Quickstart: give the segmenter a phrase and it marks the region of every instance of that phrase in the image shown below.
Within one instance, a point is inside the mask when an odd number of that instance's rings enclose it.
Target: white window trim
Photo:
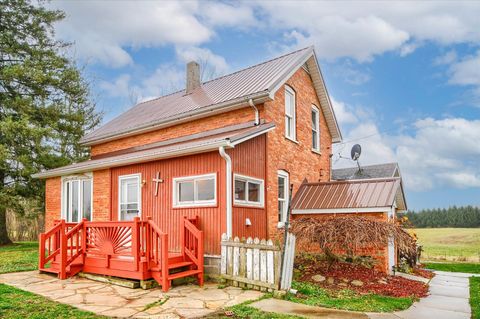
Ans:
[[[234,204],[242,206],[264,208],[264,180],[244,175],[238,174],[234,174],[234,186],[236,180],[239,180],[247,182],[246,191],[246,200],[239,200],[235,199],[235,188],[233,188],[233,190]],[[252,182],[255,183],[260,184],[259,194],[260,200],[260,202],[254,202],[248,201],[248,182]]]
[[[181,177],[173,178],[172,181],[172,196],[173,208],[203,207],[211,207],[217,205],[217,175],[215,172],[210,174],[198,175]],[[196,180],[205,179],[214,179],[214,200],[195,200],[196,194],[197,194],[196,189]],[[180,203],[178,200],[178,183],[184,181],[193,181],[194,185],[194,202],[188,202]]]
[[[290,87],[287,85],[285,85],[285,101],[284,105],[285,121],[285,137],[290,140],[296,143],[298,143],[297,139],[296,138],[296,94],[294,90]],[[287,115],[287,99],[286,101],[287,92],[293,95],[293,114]],[[292,120],[292,131],[290,136],[288,132],[287,117],[291,118]]]
[[[82,183],[79,183],[79,198],[80,196],[79,205],[79,210],[80,214],[77,222],[80,222],[83,218],[83,199],[82,201],[83,193],[83,186],[82,184],[84,180],[90,180],[91,182],[91,211],[90,213],[92,222],[94,220],[93,211],[94,211],[93,206],[94,201],[93,200],[93,191],[94,187],[93,178],[93,174],[90,172],[80,175],[62,176],[61,179],[61,219],[67,220],[67,206],[66,208],[67,202],[65,196],[66,182],[76,180],[81,181]]]
[[[138,192],[137,196],[138,200],[138,208],[139,212],[138,217],[141,217],[142,215],[142,178],[140,173],[135,173],[137,174],[122,175],[118,177],[118,221],[122,221],[121,216],[121,185],[122,180],[127,179],[133,178],[137,178],[138,180]]]
[[[312,105],[312,112],[315,113],[316,116],[315,121],[316,127],[316,131],[312,125],[312,135],[313,137],[313,132],[315,132],[317,136],[317,148],[314,148],[312,144],[312,151],[319,153],[320,153],[320,122],[319,124],[320,113],[319,109],[314,105]]]
[[[279,176],[284,178],[286,182],[285,181],[284,195],[285,199],[284,200],[285,204],[284,206],[286,211],[284,212],[283,216],[283,220],[279,221],[277,227],[280,228],[284,227],[286,220],[286,216],[288,211],[289,199],[289,173],[283,170],[278,170],[277,173],[277,181]],[[278,197],[278,191],[277,193],[277,200],[281,201]],[[277,191],[279,186],[280,185],[277,185]]]

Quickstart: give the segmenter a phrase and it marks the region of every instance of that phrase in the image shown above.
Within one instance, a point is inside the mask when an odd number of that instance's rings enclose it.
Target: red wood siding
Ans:
[[[200,229],[204,231],[205,241],[205,254],[220,254],[220,236],[225,230],[225,195],[224,191],[225,187],[225,162],[216,151],[202,154],[127,166],[112,169],[112,220],[118,220],[118,184],[119,176],[140,173],[144,183],[142,187],[142,220],[151,217],[163,231],[169,233],[169,245],[171,250],[179,250],[180,222],[184,216],[193,217],[197,214],[200,218]],[[213,207],[191,208],[172,208],[172,188],[173,178],[185,176],[208,174],[217,173],[217,206]],[[152,181],[158,171],[164,182],[159,185],[158,197],[155,197],[155,185]]]
[[[120,175],[141,174],[141,178],[144,182],[142,189],[142,220],[151,217],[162,230],[169,234],[170,249],[175,250],[179,249],[179,230],[181,220],[184,216],[193,217],[197,214],[200,218],[200,229],[204,231],[205,237],[205,253],[219,255],[220,251],[220,242],[221,234],[226,231],[225,184],[225,162],[217,151],[195,155],[115,168],[111,169],[111,220],[118,220],[118,183]],[[213,207],[181,208],[173,208],[173,178],[187,176],[207,174],[217,173],[217,205]],[[233,162],[233,172],[265,180],[266,162],[265,154],[266,142],[266,136],[262,135],[228,150]],[[262,208],[240,207],[233,206],[233,230],[235,236],[241,236],[266,237],[266,211]],[[164,182],[159,185],[159,194],[155,197],[155,185],[152,181],[158,171]],[[251,219],[252,226],[245,226],[245,218]]]
[[[266,141],[267,137],[265,134],[237,146],[232,150],[228,151],[233,163],[233,172],[239,174],[264,180],[264,189],[268,188],[265,180],[266,172]],[[267,234],[266,208],[260,208],[236,206],[234,203],[233,212],[233,235],[241,237],[253,237],[266,238]],[[246,218],[249,218],[252,224],[250,227],[245,225]],[[266,203],[266,190],[264,196]]]

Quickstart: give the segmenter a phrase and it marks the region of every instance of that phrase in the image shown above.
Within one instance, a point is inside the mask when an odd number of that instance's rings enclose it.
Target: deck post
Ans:
[[[150,269],[152,254],[151,250],[152,248],[152,241],[151,230],[150,221],[153,219],[150,217],[151,216],[147,217],[147,221],[145,225],[146,239],[146,249],[145,253],[147,262],[147,266],[149,270]]]
[[[185,226],[186,228],[185,224],[188,219],[185,215],[181,223],[181,248],[181,254],[184,261],[185,259],[185,248],[186,242],[185,235],[186,237]]]
[[[82,263],[84,266],[85,262],[87,249],[87,226],[86,224],[88,220],[85,218],[83,218],[82,221],[83,225],[82,230]]]
[[[44,268],[45,264],[45,235],[46,234],[43,233],[39,234],[39,269],[40,269]]]
[[[161,234],[161,247],[162,245],[161,261],[162,287],[162,291],[166,292],[167,291],[168,291],[170,287],[168,263],[168,234],[163,233],[165,234]]]
[[[67,246],[68,246],[66,233],[66,229],[65,220],[63,219],[61,220],[60,237],[60,279],[63,279],[62,280],[67,278],[67,272],[66,268],[67,260]]]
[[[132,224],[132,251],[134,258],[134,270],[137,271],[139,270],[139,253],[140,247],[139,242],[139,227],[138,229],[140,218],[138,217],[134,217]]]

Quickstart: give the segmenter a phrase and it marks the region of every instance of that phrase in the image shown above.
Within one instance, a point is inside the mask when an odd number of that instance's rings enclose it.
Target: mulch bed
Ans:
[[[413,296],[419,298],[427,296],[428,292],[428,286],[420,282],[407,279],[402,277],[390,276],[378,271],[358,265],[342,262],[334,263],[328,270],[328,262],[309,258],[308,259],[296,256],[295,267],[299,272],[298,281],[310,282],[324,288],[332,290],[350,289],[359,293],[376,293],[374,294],[396,297],[404,297]],[[319,283],[311,278],[316,275],[321,275],[327,279]],[[361,281],[363,285],[354,285],[351,281]]]

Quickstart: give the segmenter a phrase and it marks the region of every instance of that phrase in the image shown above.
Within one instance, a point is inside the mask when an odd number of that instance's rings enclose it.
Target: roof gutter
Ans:
[[[251,100],[253,104],[259,104],[271,99],[268,91],[262,91],[251,95],[212,105],[171,117],[165,119],[160,121],[147,124],[133,128],[118,134],[112,133],[104,136],[89,138],[82,138],[80,142],[86,146],[90,146],[118,139],[167,127],[220,113],[224,113],[229,111],[247,106]]]
[[[153,152],[141,155],[128,157],[122,156],[116,156],[107,161],[98,160],[98,163],[90,164],[91,161],[85,161],[86,165],[79,165],[71,167],[67,166],[64,168],[54,169],[47,171],[34,174],[31,176],[34,178],[42,179],[66,175],[83,173],[103,169],[127,165],[130,164],[148,162],[154,160],[169,158],[186,155],[206,152],[214,150],[220,147],[233,147],[228,140],[223,140],[183,149],[176,149],[158,153]]]
[[[221,156],[225,160],[226,164],[226,230],[227,238],[232,238],[232,231],[233,225],[232,218],[233,220],[232,207],[232,168],[232,162],[231,158],[225,151],[225,146],[219,147],[219,152]]]

